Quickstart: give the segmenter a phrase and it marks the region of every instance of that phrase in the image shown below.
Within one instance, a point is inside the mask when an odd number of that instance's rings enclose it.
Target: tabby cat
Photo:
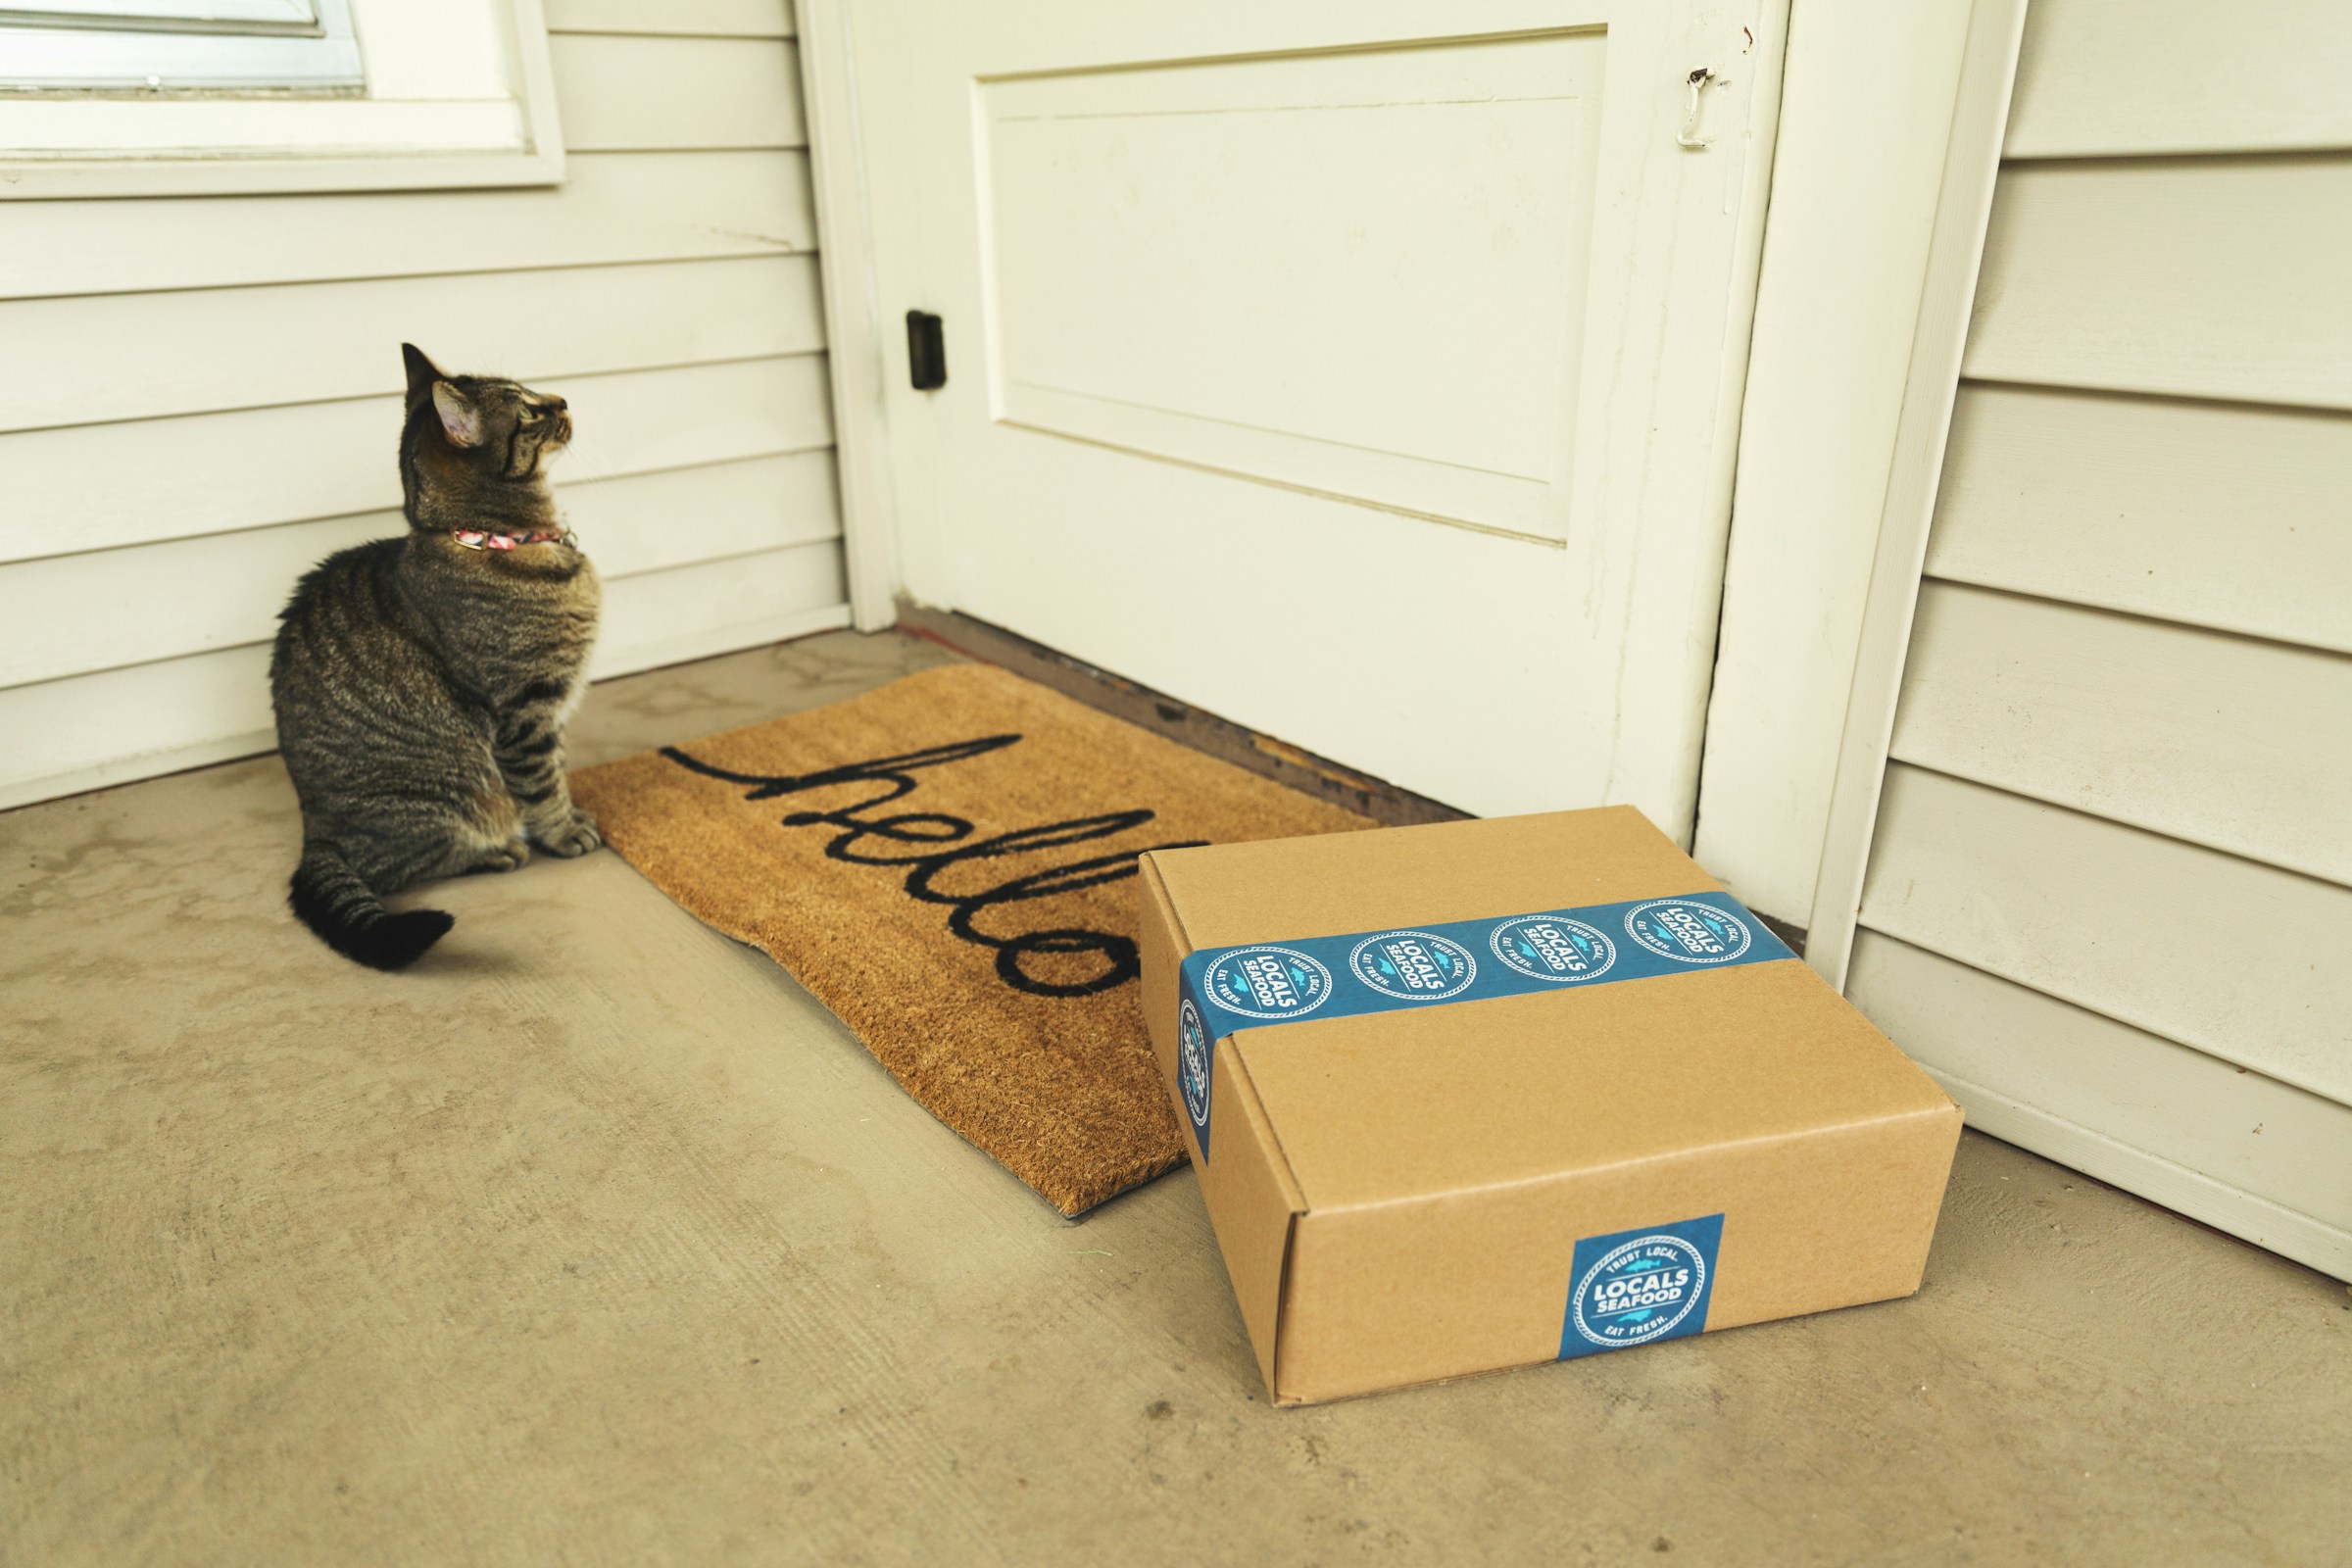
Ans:
[[[601,841],[594,819],[571,803],[564,768],[563,728],[580,695],[601,603],[598,575],[558,520],[544,470],[573,430],[564,400],[496,377],[445,374],[413,345],[403,344],[408,387],[400,457],[408,533],[337,552],[302,578],[282,614],[270,668],[281,754],[300,799],[305,839],[289,901],[296,915],[336,952],[381,970],[408,966],[454,924],[451,914],[433,909],[387,912],[381,899],[419,881],[474,870],[510,870],[526,862],[532,843],[564,858],[595,850]]]

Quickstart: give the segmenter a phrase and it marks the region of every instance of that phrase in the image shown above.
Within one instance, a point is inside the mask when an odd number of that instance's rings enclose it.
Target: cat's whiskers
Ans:
[[[595,443],[582,444],[576,437],[572,442],[542,459],[540,472],[553,484],[568,484],[616,476],[616,472],[600,460],[600,453]]]

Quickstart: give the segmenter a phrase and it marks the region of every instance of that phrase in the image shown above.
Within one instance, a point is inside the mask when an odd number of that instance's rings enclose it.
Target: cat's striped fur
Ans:
[[[335,951],[375,968],[398,969],[415,960],[454,923],[440,910],[386,911],[381,899],[416,883],[470,870],[511,870],[528,859],[531,843],[567,858],[600,845],[595,821],[571,803],[564,775],[563,727],[581,691],[601,600],[595,569],[568,539],[505,549],[466,548],[457,533],[561,533],[544,468],[572,433],[564,401],[499,378],[446,375],[412,345],[403,345],[409,379],[400,456],[408,534],[338,552],[302,578],[283,613],[270,667],[280,748],[301,803],[305,842],[290,893],[293,911]]]

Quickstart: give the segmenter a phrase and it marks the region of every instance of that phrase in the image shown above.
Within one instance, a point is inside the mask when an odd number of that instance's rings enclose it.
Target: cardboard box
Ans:
[[[1911,1294],[1917,1290],[1961,1124],[1959,1108],[1915,1065],[1632,808],[1611,808],[1147,854],[1142,862],[1143,1005],[1248,1329],[1274,1400],[1293,1404],[1639,1345]]]

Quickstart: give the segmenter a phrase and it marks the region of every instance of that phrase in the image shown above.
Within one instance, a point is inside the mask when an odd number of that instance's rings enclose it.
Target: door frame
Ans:
[[[893,366],[904,374],[906,346],[884,332],[873,263],[874,229],[856,92],[855,56],[846,14],[849,0],[796,0],[798,46],[812,198],[815,211],[849,596],[855,629],[871,633],[895,625],[903,581],[898,544],[899,516],[891,478],[885,375]]]
[[[1852,633],[1851,672],[1821,827],[1821,844],[1808,913],[1807,959],[1842,993],[1889,756],[1898,702],[1973,310],[2022,41],[2028,0],[1976,0],[1967,34],[1888,471]]]
[[[1910,614],[1874,588],[1874,562],[1893,571],[1932,508],[2026,0],[1792,0],[1734,495],[1724,603],[1700,779],[1697,854],[1750,906],[1790,925],[1835,927],[1838,891],[1867,856],[1868,817],[1858,784],[1881,696],[1880,769]],[[904,582],[885,391],[906,366],[903,328],[886,318],[873,270],[873,197],[865,177],[847,0],[798,0],[800,53],[819,236],[853,623],[869,632],[894,625]],[[1860,314],[1871,329],[1823,336],[1813,324]],[[1775,802],[1769,813],[1736,811],[1732,802]]]
[[[1972,308],[2028,0],[1796,0],[1740,455],[1717,664],[1705,737],[1695,856],[1752,906],[1805,932],[1805,956],[1841,988],[1925,548]]]

